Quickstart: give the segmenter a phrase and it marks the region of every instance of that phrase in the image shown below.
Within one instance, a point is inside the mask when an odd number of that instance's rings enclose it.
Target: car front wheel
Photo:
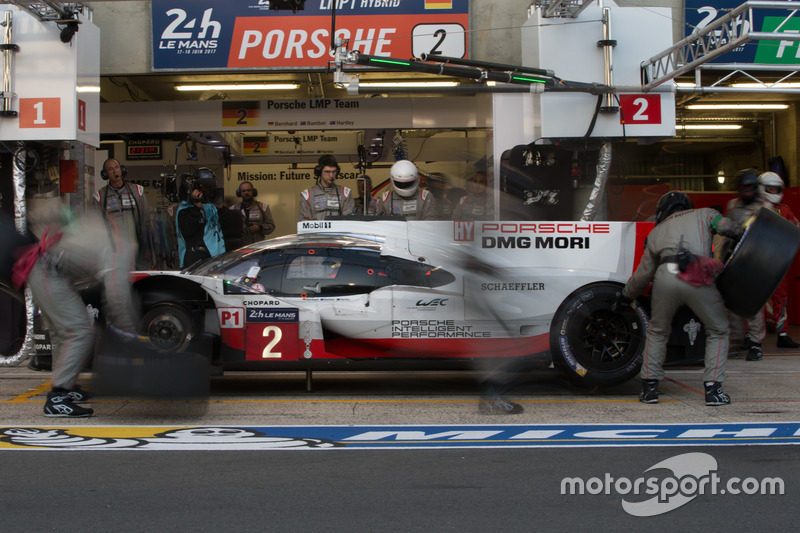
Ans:
[[[143,334],[149,337],[150,343],[154,349],[164,352],[171,351],[184,351],[198,334],[199,327],[189,311],[180,306],[172,304],[161,304],[153,307],[146,312],[142,318],[140,330]]]

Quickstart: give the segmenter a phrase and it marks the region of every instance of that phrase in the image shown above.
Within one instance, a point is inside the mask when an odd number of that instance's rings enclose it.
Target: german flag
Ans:
[[[256,101],[241,102],[223,102],[222,107],[222,127],[249,126],[257,126],[260,114],[260,103]]]
[[[264,134],[259,136],[243,136],[242,151],[244,155],[257,155],[266,153],[268,146],[267,138]]]
[[[453,5],[452,0],[425,0],[424,5],[424,9],[452,9]]]

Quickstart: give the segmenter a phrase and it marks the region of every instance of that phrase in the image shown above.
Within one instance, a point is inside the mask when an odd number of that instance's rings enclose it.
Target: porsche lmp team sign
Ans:
[[[266,69],[306,68],[324,67],[332,60],[331,41],[333,2],[336,2],[335,37],[349,41],[348,48],[372,55],[405,58],[434,53],[457,57],[467,57],[468,0],[307,0],[304,9],[295,13],[288,10],[270,10],[267,0],[229,0],[224,3],[214,0],[161,0],[152,2],[153,70]]]

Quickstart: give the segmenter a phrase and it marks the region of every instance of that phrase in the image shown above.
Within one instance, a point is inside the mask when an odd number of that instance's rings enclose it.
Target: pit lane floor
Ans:
[[[41,414],[50,374],[21,367],[0,369],[0,421],[5,439],[0,445],[0,466],[5,474],[6,494],[3,500],[3,532],[57,530],[70,523],[87,532],[140,532],[144,524],[162,531],[384,531],[595,531],[600,528],[624,530],[796,530],[798,482],[800,471],[798,379],[800,375],[800,351],[776,349],[770,335],[762,362],[729,361],[726,389],[735,403],[724,407],[704,406],[700,367],[669,368],[658,406],[638,403],[638,379],[611,389],[588,391],[575,388],[554,369],[509,375],[507,396],[525,406],[525,413],[511,416],[482,415],[478,411],[480,374],[467,372],[408,372],[314,373],[313,392],[306,392],[303,373],[235,373],[212,379],[209,402],[100,399],[92,403],[96,416],[85,419],[48,419]],[[703,472],[677,470],[690,456],[716,466],[721,479],[767,480],[779,477],[786,485],[780,493],[670,493],[661,501],[644,494],[623,494],[624,484],[596,493],[564,493],[564,479],[584,480],[588,483],[643,479],[665,461],[673,466],[653,473],[663,489],[675,478],[692,482]],[[664,443],[580,436],[579,432],[606,431],[656,435],[668,425],[679,432],[704,430],[723,438],[717,441]],[[291,440],[300,450],[330,443],[307,438],[307,428],[332,433],[333,429],[351,432],[360,442],[332,439],[329,453],[264,453]],[[574,446],[497,448],[501,439],[509,441],[526,431],[551,432],[559,444],[571,444],[556,430],[585,441]],[[249,447],[209,445],[208,434],[257,429]],[[367,432],[408,430],[401,450],[397,438],[387,436],[377,449],[363,449]],[[173,438],[185,428],[202,430],[201,441],[176,446]],[[625,501],[649,505],[649,517],[635,516],[623,506]],[[793,445],[749,446],[780,443],[757,436],[783,432]],[[421,442],[436,449],[417,449]],[[89,374],[81,382],[91,387]]]
[[[526,412],[511,416],[495,416],[478,413],[483,375],[472,371],[424,372],[314,372],[311,392],[306,391],[306,375],[301,372],[230,372],[212,379],[209,401],[166,401],[100,397],[91,404],[96,414],[91,418],[68,420],[69,426],[164,425],[259,425],[492,424],[586,424],[715,423],[734,422],[743,423],[800,421],[800,351],[775,348],[775,335],[767,335],[762,362],[748,362],[742,357],[728,360],[726,390],[734,401],[730,406],[705,407],[701,366],[669,367],[660,388],[660,404],[647,406],[638,402],[639,383],[636,379],[615,387],[589,391],[574,386],[554,368],[504,375],[505,396],[523,406]],[[49,372],[36,372],[24,366],[0,368],[0,425],[52,425],[66,420],[43,418],[42,409],[49,382]],[[80,384],[91,389],[91,374],[82,374]],[[790,334],[800,340],[800,327],[793,327]]]

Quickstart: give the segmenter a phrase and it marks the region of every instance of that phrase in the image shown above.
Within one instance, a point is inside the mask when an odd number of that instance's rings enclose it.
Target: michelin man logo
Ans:
[[[153,450],[205,450],[209,449],[230,450],[252,450],[302,448],[329,448],[343,446],[327,439],[270,436],[255,430],[232,427],[200,427],[175,429],[155,434],[153,437],[121,438],[90,437],[70,434],[66,429],[16,428],[0,428],[0,441],[18,446],[57,449],[94,449],[131,448]]]
[[[690,345],[694,346],[696,340],[699,333],[702,328],[702,324],[698,322],[692,317],[689,322],[683,326],[683,330],[687,333],[689,337]]]
[[[90,304],[87,304],[87,313],[90,319],[92,324],[96,323],[99,317],[100,312],[99,309],[95,308]]]

